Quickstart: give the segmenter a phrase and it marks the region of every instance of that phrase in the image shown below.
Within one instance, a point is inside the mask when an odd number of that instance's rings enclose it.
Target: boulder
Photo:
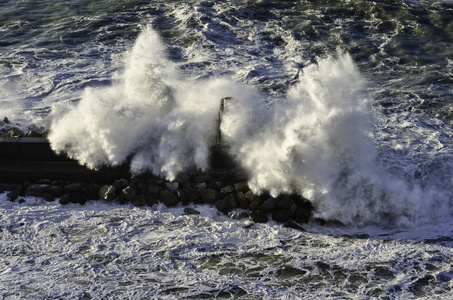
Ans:
[[[12,191],[8,193],[6,194],[8,195],[6,195],[8,199],[8,200],[13,202],[19,197],[19,193],[16,191]]]
[[[278,197],[278,202],[276,206],[277,206],[278,208],[285,209],[289,210],[291,207],[291,201],[292,201],[290,196],[286,194]]]
[[[188,185],[185,185],[183,188],[183,190],[188,200],[188,201],[192,202],[196,202],[200,197],[200,193],[194,188]]]
[[[114,199],[118,196],[116,196],[115,187],[112,185],[103,185],[99,190],[99,197],[104,200],[108,200],[109,201]]]
[[[140,194],[133,197],[132,202],[135,206],[143,206],[147,204],[147,200],[145,195],[141,194]]]
[[[261,205],[259,205],[258,209],[266,213],[271,212],[277,205],[279,201],[279,199],[278,198],[270,197],[268,199],[264,201]]]
[[[208,174],[202,174],[195,177],[195,182],[198,183],[204,183],[208,182],[212,179],[210,175]]]
[[[179,201],[179,199],[175,194],[170,191],[166,190],[162,190],[160,193],[160,199],[165,206],[170,207],[177,205]]]
[[[66,194],[74,192],[82,192],[82,189],[88,184],[85,182],[74,182],[76,183],[72,183],[65,185],[64,186],[64,193]]]
[[[310,212],[306,211],[305,208],[301,207],[298,207],[292,217],[295,222],[302,223],[308,223],[311,216]]]
[[[248,190],[250,191],[247,191],[244,195],[247,201],[250,203],[254,202],[257,196],[256,196],[252,190]]]
[[[186,205],[190,203],[189,202],[187,197],[185,193],[182,189],[178,189],[176,192],[177,197],[179,198],[182,203],[182,204]]]
[[[159,186],[160,185],[152,184],[148,186],[147,192],[148,192],[155,198],[159,198],[160,192],[163,189]]]
[[[55,201],[55,197],[51,194],[47,193],[44,193],[42,196],[43,199],[48,202],[52,202]]]
[[[240,208],[245,209],[247,209],[249,206],[249,204],[245,197],[244,193],[242,192],[238,192],[236,195],[237,200]]]
[[[74,192],[70,194],[70,202],[73,203],[77,203],[83,205],[86,203],[87,199],[82,193],[78,192]]]
[[[62,205],[66,205],[70,203],[71,195],[69,194],[65,194],[60,198],[59,203]]]
[[[272,214],[272,218],[274,221],[283,223],[288,221],[292,218],[292,214],[290,210],[286,209],[276,209]]]
[[[146,192],[145,196],[146,200],[146,204],[149,206],[154,206],[152,205],[158,204],[158,202],[156,198],[155,198],[151,192]]]
[[[250,214],[250,220],[257,223],[266,223],[268,221],[268,217],[267,216],[264,212],[260,211],[255,211]]]
[[[132,201],[132,199],[136,196],[138,192],[138,188],[137,185],[131,182],[129,185],[122,190],[121,193],[120,197],[124,198],[127,201]]]
[[[220,190],[221,197],[224,197],[235,192],[234,187],[229,185],[228,185],[224,187]]]
[[[246,193],[249,189],[248,183],[246,181],[242,181],[234,184],[234,188],[236,192],[241,192]]]
[[[167,184],[165,185],[167,189],[174,193],[178,190],[179,186],[179,183],[177,182],[167,182],[169,183],[165,183]]]
[[[295,221],[290,220],[290,221],[285,222],[284,227],[288,228],[297,229],[295,230],[305,231],[301,226],[294,222]]]
[[[99,194],[98,192],[100,188],[100,185],[93,183],[89,183],[82,188],[82,193],[87,199],[88,200],[98,200],[99,198]]]
[[[200,191],[200,195],[203,202],[206,203],[213,204],[219,200],[220,200],[220,193],[216,190],[207,188]]]
[[[122,179],[115,180],[112,185],[114,186],[116,191],[121,191],[129,185],[129,181],[127,179],[121,178]]]
[[[53,195],[55,197],[61,197],[64,193],[64,187],[60,185],[56,186],[55,186],[48,184],[35,184],[27,187],[26,194],[27,196],[42,197],[45,193]]]
[[[253,210],[257,209],[263,202],[263,199],[259,196],[257,196],[253,202],[249,204],[249,208]]]
[[[11,137],[24,137],[25,135],[25,134],[20,128],[16,127],[12,127],[8,132],[8,136]]]
[[[238,207],[238,203],[234,196],[234,194],[231,194],[220,200],[215,203],[217,209],[220,211],[225,213],[232,209],[233,209]]]

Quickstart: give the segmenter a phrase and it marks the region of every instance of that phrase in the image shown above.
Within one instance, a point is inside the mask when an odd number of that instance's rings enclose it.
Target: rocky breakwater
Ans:
[[[264,223],[271,219],[277,222],[283,223],[288,227],[303,230],[300,224],[307,223],[312,217],[313,207],[310,201],[299,195],[293,194],[285,194],[277,197],[273,197],[265,193],[258,195],[249,189],[245,176],[225,174],[182,174],[174,181],[170,182],[156,178],[145,178],[119,179],[110,184],[101,184],[82,182],[70,182],[43,180],[33,183],[26,182],[22,184],[0,184],[0,192],[6,192],[7,198],[11,201],[25,202],[24,196],[42,197],[46,201],[58,201],[62,206],[71,203],[85,204],[89,200],[106,200],[121,204],[126,204],[130,203],[136,206],[152,206],[160,202],[169,208],[178,205],[201,204],[215,205],[218,211],[236,219],[247,218],[253,222],[246,222],[248,227],[256,223]],[[198,211],[187,206],[184,211],[187,214],[198,214]]]

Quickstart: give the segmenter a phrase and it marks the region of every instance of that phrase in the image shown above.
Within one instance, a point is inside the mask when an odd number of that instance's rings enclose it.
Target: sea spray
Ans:
[[[181,172],[193,167],[203,170],[209,168],[209,152],[216,139],[218,113],[221,99],[229,96],[221,125],[222,142],[231,155],[248,174],[250,187],[257,193],[268,191],[273,195],[284,193],[299,193],[313,201],[319,216],[328,219],[336,219],[348,224],[389,223],[408,224],[431,217],[448,214],[444,195],[424,189],[415,184],[393,176],[377,160],[377,149],[373,141],[373,122],[370,97],[364,92],[365,82],[350,56],[343,53],[323,58],[303,69],[296,84],[289,89],[285,99],[264,105],[267,100],[256,88],[223,78],[196,80],[185,74],[166,57],[164,44],[151,28],[145,28],[126,57],[124,70],[111,86],[86,89],[79,104],[65,115],[56,115],[49,138],[53,149],[58,152],[65,152],[71,157],[92,168],[129,163],[132,174],[149,172],[172,181]]]

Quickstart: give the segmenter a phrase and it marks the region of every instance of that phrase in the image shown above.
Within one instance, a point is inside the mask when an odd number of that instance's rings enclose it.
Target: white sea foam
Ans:
[[[333,56],[320,59],[301,72],[298,83],[289,89],[285,99],[265,107],[265,99],[255,88],[226,79],[216,78],[196,80],[182,74],[172,62],[166,58],[165,48],[157,33],[146,27],[127,56],[124,70],[110,87],[87,89],[77,107],[66,114],[55,118],[50,137],[52,148],[58,152],[67,152],[69,156],[92,168],[129,162],[132,173],[150,172],[171,180],[180,172],[192,166],[205,171],[209,166],[209,151],[215,140],[220,99],[227,96],[232,97],[227,103],[222,119],[221,128],[224,146],[230,150],[232,155],[248,172],[250,187],[257,192],[268,190],[274,195],[286,192],[300,193],[313,201],[320,216],[330,219],[338,219],[346,223],[393,222],[405,225],[420,221],[429,216],[449,215],[448,202],[442,192],[422,189],[418,185],[393,176],[377,163],[377,150],[372,138],[373,122],[370,97],[364,92],[365,82],[350,56],[340,52]]]

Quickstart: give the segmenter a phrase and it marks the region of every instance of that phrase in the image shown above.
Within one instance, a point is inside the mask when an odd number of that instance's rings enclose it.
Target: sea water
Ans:
[[[260,298],[452,298],[452,161],[453,5],[450,1],[212,1],[105,1],[0,1],[0,114],[22,127],[41,126],[50,130],[49,140],[55,152],[63,152],[91,168],[128,163],[132,174],[147,172],[171,180],[188,168],[209,169],[209,150],[216,140],[218,113],[221,99],[228,97],[220,128],[223,142],[234,159],[246,170],[251,188],[256,192],[266,191],[274,195],[285,192],[300,193],[314,203],[316,217],[336,221],[325,225],[305,224],[303,233],[272,222],[245,228],[244,221],[232,220],[208,206],[193,206],[202,212],[199,216],[184,215],[182,207],[137,208],[98,201],[64,207],[29,197],[23,204],[7,202],[5,194],[1,195],[0,291],[5,299],[32,298]]]

